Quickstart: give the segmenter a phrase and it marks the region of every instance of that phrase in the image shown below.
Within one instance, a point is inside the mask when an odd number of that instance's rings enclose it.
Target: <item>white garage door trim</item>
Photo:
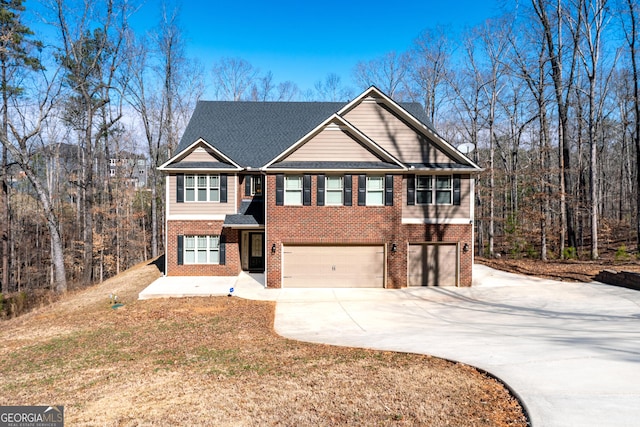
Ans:
[[[345,288],[383,288],[386,284],[386,254],[385,245],[318,245],[284,244],[282,248],[282,288],[316,288],[321,287],[332,288],[336,287]]]
[[[407,267],[407,285],[411,287],[424,286],[459,286],[460,274],[460,248],[458,242],[422,242],[408,244]],[[436,267],[442,270],[440,273],[436,272],[436,274],[449,274],[446,281],[439,278],[437,280],[437,285],[432,285],[428,278],[429,283],[425,285],[423,276],[425,266],[429,272],[430,265],[424,263],[431,258],[439,255],[436,253],[422,252],[436,248],[442,248],[446,251],[442,254],[437,262],[448,268]],[[452,267],[448,262],[453,255],[455,263]],[[453,270],[453,283],[449,283],[451,270]],[[421,259],[421,265],[416,265],[417,260]],[[420,277],[417,281],[421,283],[416,283],[416,277]]]

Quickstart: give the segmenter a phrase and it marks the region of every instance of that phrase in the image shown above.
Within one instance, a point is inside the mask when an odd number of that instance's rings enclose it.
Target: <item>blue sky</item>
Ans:
[[[412,1],[346,0],[304,1],[259,1],[255,0],[195,1],[184,0],[181,7],[181,24],[187,40],[187,56],[199,58],[208,73],[216,59],[223,57],[241,57],[264,72],[271,70],[276,82],[292,80],[303,90],[311,89],[316,81],[321,80],[331,72],[341,76],[343,82],[350,84],[354,66],[359,61],[368,61],[391,51],[406,51],[422,30],[440,25],[449,26],[454,32],[473,26],[498,13],[498,3],[494,0]],[[141,30],[153,27],[159,20],[159,0],[148,0],[131,23]]]

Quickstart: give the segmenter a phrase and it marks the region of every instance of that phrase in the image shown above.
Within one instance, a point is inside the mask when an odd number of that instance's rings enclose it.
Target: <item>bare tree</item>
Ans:
[[[572,188],[570,143],[569,126],[569,101],[573,88],[578,51],[579,33],[575,31],[569,42],[569,46],[566,45],[563,32],[563,21],[566,15],[562,2],[558,0],[554,9],[549,0],[532,0],[532,5],[537,17],[537,23],[541,26],[551,65],[551,76],[553,83],[559,123],[559,155],[561,207],[562,224],[560,242],[560,253],[564,258],[564,245],[567,238],[569,246],[575,248],[577,245],[575,229],[575,221],[572,203],[567,203],[566,197],[568,190]],[[565,64],[564,52],[570,53],[569,63]],[[580,27],[582,14],[578,13],[578,19],[575,25]],[[554,19],[550,19],[549,8],[554,15]],[[564,65],[568,65],[568,71],[565,71]]]
[[[53,72],[53,79],[47,80],[44,71],[31,88],[29,92],[34,98],[12,99],[12,105],[13,117],[7,116],[7,126],[10,134],[0,133],[0,141],[23,171],[35,190],[42,207],[50,237],[51,263],[54,271],[53,280],[54,289],[58,292],[67,292],[67,282],[62,239],[58,219],[52,200],[56,195],[49,192],[45,177],[38,173],[38,166],[33,154],[33,142],[40,137],[57,102],[60,87],[57,78],[57,72]]]
[[[378,58],[368,61],[362,61],[357,63],[354,69],[354,76],[361,89],[363,90],[371,86],[375,86],[397,101],[402,101],[406,94],[405,81],[408,68],[408,54],[404,53],[397,54],[394,50]]]
[[[294,82],[290,81],[285,81],[278,84],[277,89],[278,93],[276,101],[292,101],[297,98],[300,94],[300,90]]]
[[[348,100],[352,95],[351,89],[343,86],[340,76],[334,73],[329,73],[323,81],[317,81],[314,86],[316,98],[321,101],[338,102]]]
[[[603,93],[597,93],[599,89],[604,92],[607,88],[612,72],[605,79],[602,75],[601,65],[602,34],[608,21],[607,6],[607,0],[596,0],[592,1],[581,1],[579,13],[582,17],[577,20],[583,25],[572,30],[584,33],[581,38],[585,44],[584,48],[579,45],[579,51],[588,82],[588,108],[587,131],[590,155],[589,177],[590,197],[591,259],[599,259],[598,244],[598,225],[599,203],[597,179],[598,175],[598,162],[597,158],[598,150],[597,134],[605,97]]]
[[[636,165],[640,165],[640,77],[638,54],[638,25],[640,25],[640,14],[636,0],[626,0],[629,19],[628,23],[623,22],[623,27],[629,49],[630,57],[630,63],[632,71],[631,75],[633,90],[634,131],[633,138],[636,155]],[[635,226],[637,235],[637,250],[640,254],[640,172],[636,172],[636,222]]]
[[[259,70],[245,60],[240,58],[223,58],[214,65],[212,70],[214,81],[216,97],[220,100],[238,101],[249,95],[249,90],[254,83],[258,75]]]
[[[85,0],[81,5],[68,3],[63,0],[56,0],[53,6],[56,17],[56,24],[62,44],[60,48],[59,60],[63,67],[65,75],[65,85],[70,92],[66,108],[66,120],[78,133],[82,157],[82,174],[81,185],[83,196],[83,242],[84,254],[83,281],[90,284],[93,280],[93,235],[94,231],[93,210],[95,192],[94,179],[96,148],[101,140],[109,133],[122,116],[122,98],[118,92],[117,79],[121,61],[123,44],[127,27],[128,3],[124,0],[107,0],[106,4],[97,6],[90,0]],[[107,116],[104,112],[108,105],[116,110]]]
[[[41,48],[43,43],[28,38],[34,34],[22,21],[22,13],[25,9],[21,0],[16,0],[2,4],[2,19],[0,19],[0,90],[2,99],[0,131],[8,141],[9,129],[9,102],[20,94],[22,90],[18,83],[19,77],[24,70],[41,70],[42,66],[39,59],[30,52],[33,48]],[[0,167],[0,208],[2,212],[0,231],[1,244],[0,248],[2,261],[0,266],[2,273],[0,280],[1,285],[0,292],[7,294],[10,289],[10,240],[11,222],[9,198],[8,171],[8,148],[3,145],[2,152],[2,163]]]
[[[411,62],[409,75],[413,84],[410,93],[411,100],[424,103],[426,113],[432,123],[436,123],[438,109],[445,98],[444,94],[451,64],[452,44],[447,35],[447,30],[443,27],[423,31],[418,38],[414,39],[413,47],[410,52]]]

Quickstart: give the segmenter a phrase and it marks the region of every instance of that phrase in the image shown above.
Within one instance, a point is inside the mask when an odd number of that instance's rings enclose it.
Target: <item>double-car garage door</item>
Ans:
[[[385,261],[384,246],[380,245],[364,246],[319,246],[285,245],[283,249],[283,288],[299,288],[303,287],[314,288],[321,287],[380,288],[384,286],[384,271]]]
[[[358,246],[351,245],[339,246],[284,245],[283,250],[283,288],[318,288],[322,287],[337,288],[380,288],[385,286],[385,253],[383,245]],[[454,286],[458,284],[459,261],[458,246],[454,244],[442,243],[425,243],[423,244],[410,244],[408,248],[407,271],[408,286]]]

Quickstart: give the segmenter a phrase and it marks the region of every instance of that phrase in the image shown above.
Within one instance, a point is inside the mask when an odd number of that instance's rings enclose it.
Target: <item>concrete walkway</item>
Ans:
[[[501,378],[520,396],[526,406],[534,426],[636,426],[640,417],[640,292],[597,283],[583,284],[551,281],[504,273],[477,264],[474,268],[474,286],[470,288],[411,288],[400,290],[362,289],[299,289],[265,290],[257,280],[236,278],[234,294],[245,298],[277,300],[275,327],[277,332],[286,337],[311,342],[428,354],[455,360],[481,368]]]

